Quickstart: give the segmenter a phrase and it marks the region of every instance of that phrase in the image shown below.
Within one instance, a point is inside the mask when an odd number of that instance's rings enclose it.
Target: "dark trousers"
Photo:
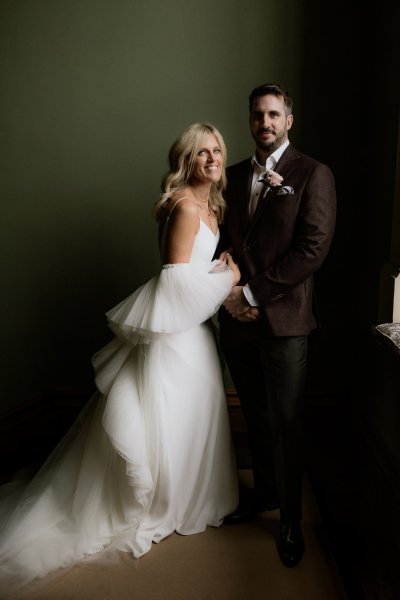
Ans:
[[[267,336],[263,322],[241,323],[228,318],[229,324],[221,324],[220,341],[247,423],[249,438],[253,456],[253,468],[256,496],[261,502],[277,496],[280,503],[281,519],[286,521],[302,519],[302,480],[304,468],[304,394],[307,359],[308,336],[278,337]]]

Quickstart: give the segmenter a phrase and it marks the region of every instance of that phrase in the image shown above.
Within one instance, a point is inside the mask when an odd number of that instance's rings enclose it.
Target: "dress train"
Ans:
[[[190,264],[164,265],[160,273],[109,312],[106,317],[116,337],[92,358],[98,392],[93,396],[70,429],[33,479],[23,490],[12,490],[12,484],[0,488],[0,581],[4,589],[23,584],[63,567],[70,567],[85,558],[105,551],[126,551],[138,558],[149,551],[153,542],[159,542],[174,531],[186,535],[203,532],[208,525],[220,526],[224,516],[236,508],[238,497],[236,469],[219,358],[212,329],[207,321],[216,311],[230,290],[232,275],[229,269],[219,270],[211,259],[218,238],[201,222]]]

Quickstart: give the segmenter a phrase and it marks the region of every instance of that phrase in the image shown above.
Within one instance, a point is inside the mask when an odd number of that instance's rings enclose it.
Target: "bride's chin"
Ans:
[[[208,180],[206,181],[212,181],[210,182],[217,183],[221,178],[221,174],[220,172],[217,174],[208,175],[206,179]]]

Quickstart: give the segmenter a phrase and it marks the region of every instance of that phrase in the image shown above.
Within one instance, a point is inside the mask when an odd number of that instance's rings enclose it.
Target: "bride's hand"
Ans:
[[[240,280],[241,274],[239,269],[237,265],[234,261],[230,253],[228,252],[224,252],[226,262],[230,269],[232,270],[233,274],[233,280],[232,287],[236,286]]]
[[[227,256],[230,252],[231,250],[232,249],[228,248],[221,253],[219,257],[219,260],[224,262],[227,263]]]

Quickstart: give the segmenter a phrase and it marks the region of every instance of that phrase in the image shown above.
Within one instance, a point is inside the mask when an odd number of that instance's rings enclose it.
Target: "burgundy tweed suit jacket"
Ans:
[[[251,158],[227,168],[228,185],[226,191],[227,210],[224,223],[221,228],[221,238],[220,249],[231,248],[232,253],[240,268],[242,277],[241,285],[248,283],[253,294],[259,303],[268,332],[274,336],[289,336],[306,335],[317,325],[313,312],[313,275],[321,266],[328,252],[334,232],[336,212],[336,200],[335,183],[331,170],[325,165],[306,155],[299,152],[290,144],[281,157],[274,170],[284,178],[281,187],[270,188],[265,197],[259,201],[255,214],[251,219],[248,212],[252,172]],[[221,326],[228,326],[232,319],[223,308],[220,315]]]

